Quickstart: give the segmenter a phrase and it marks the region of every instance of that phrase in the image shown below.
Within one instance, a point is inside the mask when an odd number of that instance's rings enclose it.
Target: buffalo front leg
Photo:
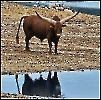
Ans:
[[[51,47],[52,49],[52,43],[49,39],[48,41],[49,47],[49,54],[52,54]]]
[[[57,54],[57,44],[59,43],[55,43],[55,54]]]

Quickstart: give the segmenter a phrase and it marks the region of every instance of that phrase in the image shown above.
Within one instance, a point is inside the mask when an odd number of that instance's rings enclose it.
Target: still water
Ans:
[[[100,1],[67,1],[69,2],[65,1],[19,1],[16,3],[18,3],[24,6],[37,7],[49,7],[51,5],[55,5],[53,4],[57,5],[55,6],[66,7],[64,8],[69,7],[77,11],[79,10],[81,13],[89,14],[94,15],[100,16]]]
[[[33,6],[35,5],[40,6],[38,5],[43,6],[49,6],[50,4],[54,4],[62,6],[62,5],[66,7],[67,6],[74,7],[78,7],[91,8],[99,8],[100,10],[100,1],[15,1],[18,3],[22,5]]]
[[[87,70],[83,71],[57,71],[57,76],[61,89],[60,87],[61,91],[61,97],[64,98],[99,98],[100,90],[99,91],[100,87],[100,71],[98,70]],[[18,90],[16,82],[15,75],[2,75],[1,78],[2,76],[1,83],[1,92],[8,93],[14,93],[18,94]],[[41,74],[44,80],[47,80],[49,73],[50,72],[43,72],[41,73],[30,73],[28,74],[31,79],[34,80],[39,78]],[[21,94],[22,92],[22,87],[24,83],[24,75],[26,74],[19,74],[18,77],[18,82],[20,90]],[[55,71],[51,71],[51,79],[53,76]]]

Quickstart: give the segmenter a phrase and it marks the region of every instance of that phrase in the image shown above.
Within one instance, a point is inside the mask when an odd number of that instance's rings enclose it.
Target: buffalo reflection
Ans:
[[[51,79],[51,71],[49,71],[48,76],[46,80],[44,79],[43,78],[41,74],[39,79],[32,80],[30,76],[27,74],[25,74],[24,79],[24,83],[22,87],[22,94],[24,95],[28,95],[33,96],[31,95],[41,96],[56,97],[60,97],[61,95],[61,87],[58,79],[57,72],[54,72],[54,75]],[[19,94],[20,92],[18,82],[18,75],[16,75],[16,81],[18,89]]]

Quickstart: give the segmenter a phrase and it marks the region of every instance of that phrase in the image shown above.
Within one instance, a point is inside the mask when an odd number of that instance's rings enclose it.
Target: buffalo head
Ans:
[[[74,13],[74,14],[65,18],[61,20],[60,19],[58,16],[54,16],[53,19],[47,18],[40,15],[35,11],[37,15],[38,16],[43,19],[44,19],[53,24],[54,25],[49,27],[53,28],[56,34],[56,35],[60,37],[62,34],[62,25],[64,27],[65,26],[67,25],[63,25],[63,24],[71,19],[76,16],[79,12],[79,11]]]

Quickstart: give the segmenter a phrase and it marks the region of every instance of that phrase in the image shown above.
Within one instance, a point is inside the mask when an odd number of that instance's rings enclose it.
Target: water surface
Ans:
[[[60,82],[61,89],[62,95],[62,97],[67,98],[99,98],[99,91],[100,85],[99,87],[100,83],[99,84],[100,75],[99,77],[100,71],[98,70],[87,70],[85,71],[64,71],[60,72],[58,71],[57,73],[59,82]],[[2,75],[2,82],[1,87],[2,85],[1,91],[4,92],[9,93],[7,92],[12,93],[18,93],[18,89],[17,88],[15,79],[15,75]],[[18,78],[19,88],[20,86],[20,91],[22,91],[22,86],[24,82],[24,74],[19,74]],[[33,80],[37,78],[37,80],[40,76],[40,73],[32,73],[34,74],[29,73],[29,75]],[[43,72],[41,73],[43,78],[46,79],[47,79],[48,73],[49,72]],[[52,77],[54,73],[54,72],[53,70],[52,73]]]

